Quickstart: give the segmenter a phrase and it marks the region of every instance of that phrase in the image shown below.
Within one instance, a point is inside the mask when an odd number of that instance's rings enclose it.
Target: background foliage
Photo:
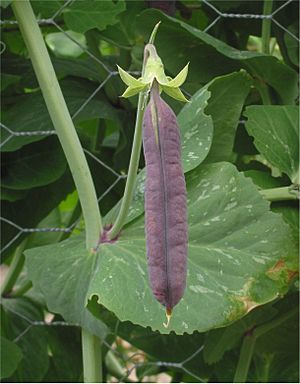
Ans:
[[[113,223],[123,192],[131,149],[137,99],[120,99],[124,86],[116,73],[116,64],[138,76],[141,69],[143,48],[156,21],[162,21],[156,40],[157,50],[164,63],[167,74],[173,77],[190,60],[190,70],[183,90],[191,100],[187,106],[165,97],[177,114],[181,130],[183,163],[188,189],[190,247],[188,284],[185,296],[174,312],[170,333],[163,328],[164,312],[152,297],[147,280],[143,226],[144,159],[140,160],[140,171],[133,201],[120,242],[103,246],[96,258],[86,257],[80,207],[70,172],[52,125],[21,36],[8,1],[2,3],[2,70],[1,79],[2,101],[2,260],[3,268],[18,257],[22,267],[26,254],[26,262],[13,287],[3,294],[2,311],[2,379],[9,382],[82,382],[80,325],[103,339],[105,380],[160,380],[162,371],[174,382],[185,381],[232,382],[244,340],[252,332],[263,329],[256,341],[248,377],[251,382],[298,382],[298,345],[297,286],[298,209],[296,200],[273,199],[273,189],[299,185],[297,81],[298,59],[298,1],[273,1],[271,26],[270,53],[261,52],[262,18],[242,15],[263,15],[263,1],[67,1],[32,1],[66,101],[88,159],[101,209],[107,224]],[[272,199],[271,205],[259,194],[261,190]],[[130,356],[138,350],[139,356]]]

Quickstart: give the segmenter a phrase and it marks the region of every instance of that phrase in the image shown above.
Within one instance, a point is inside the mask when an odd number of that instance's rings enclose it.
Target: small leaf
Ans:
[[[174,88],[167,85],[161,85],[162,88],[164,92],[165,92],[171,97],[177,100],[184,102],[190,102],[186,98],[182,92],[179,88]]]
[[[189,62],[179,73],[175,78],[168,82],[168,86],[171,87],[179,87],[185,82],[188,72],[188,70]]]
[[[1,368],[0,373],[1,379],[7,378],[11,376],[17,368],[19,363],[21,360],[23,355],[21,350],[20,347],[13,342],[3,337],[1,337]]]
[[[120,97],[128,98],[137,94],[143,90],[146,86],[147,85],[140,85],[136,87],[128,87],[125,91]]]
[[[99,29],[101,31],[105,29],[109,25],[113,25],[118,22],[117,15],[124,11],[126,6],[124,0],[119,0],[116,2],[110,0],[102,1],[92,0],[87,1],[79,1],[73,2],[71,6],[65,9],[64,15],[64,19],[67,26],[72,30],[77,32],[84,33],[89,30],[95,28]]]
[[[119,66],[117,64],[118,71],[120,76],[123,81],[128,87],[132,87],[132,88],[136,87],[140,87],[141,85],[145,86],[145,82],[144,84],[142,81],[135,78],[128,73]]]

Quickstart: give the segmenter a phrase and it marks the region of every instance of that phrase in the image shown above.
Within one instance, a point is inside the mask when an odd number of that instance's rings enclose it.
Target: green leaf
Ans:
[[[256,170],[249,170],[243,172],[246,177],[250,177],[253,182],[254,183],[261,189],[265,189],[279,187],[283,185],[281,179],[272,177],[270,173],[265,172]]]
[[[284,35],[284,42],[285,42],[289,58],[291,61],[295,66],[299,66],[299,43],[297,39],[299,39],[299,37],[296,38],[292,36],[287,32],[285,32]],[[294,34],[294,36],[299,35],[299,27],[298,22],[290,26],[289,25],[288,31]]]
[[[114,108],[99,94],[87,103],[83,109],[81,108],[98,86],[88,81],[81,80],[79,81],[67,79],[61,82],[63,93],[71,116],[81,110],[74,119],[75,123],[95,117],[106,118],[119,121],[119,114],[118,110]],[[45,103],[40,92],[34,92],[21,97],[16,104],[6,111],[2,122],[11,130],[15,132],[24,131],[28,132],[37,131],[52,131],[54,128],[49,116]],[[1,147],[2,151],[14,151],[27,144],[41,140],[45,137],[42,135],[26,135],[24,136],[13,136]],[[2,130],[2,137],[3,143],[11,134],[5,130]],[[22,124],[20,124],[20,116],[22,116]]]
[[[206,83],[215,77],[244,68],[255,78],[262,79],[269,85],[274,88],[284,103],[289,104],[294,104],[298,94],[297,77],[297,72],[274,57],[256,52],[246,51],[241,51],[228,45],[222,41],[178,19],[173,18],[155,10],[154,9],[143,11],[137,19],[137,37],[142,33],[146,42],[154,25],[159,21],[161,21],[159,32],[159,37],[156,41],[158,54],[163,53],[164,64],[166,69],[175,74],[185,65],[187,60],[190,61],[188,81],[197,85]],[[195,87],[192,83],[190,87]]]
[[[22,78],[19,76],[13,75],[5,73],[2,73],[1,76],[1,91],[5,90],[8,87],[13,84],[19,83],[17,82]]]
[[[25,198],[14,202],[10,202],[6,201],[2,203],[2,217],[11,221],[17,225],[26,228],[33,228],[59,204],[67,195],[69,193],[73,191],[75,187],[69,171],[67,171],[60,179],[46,186],[32,189],[26,194]],[[10,240],[17,236],[14,241],[14,246],[24,239],[24,235],[20,237],[20,230],[7,223],[2,223],[2,230],[1,247],[7,245]]]
[[[250,329],[252,329],[261,324],[273,318],[279,312],[270,305],[266,305],[255,309],[242,319],[227,327],[209,331],[206,335],[204,350],[204,359],[209,364],[213,364],[221,360],[225,352],[229,351],[237,347],[239,348],[244,334]]]
[[[122,322],[111,312],[102,308],[100,312],[99,312],[96,300],[89,302],[89,307],[94,315],[99,317],[109,326],[112,331],[116,331],[119,336],[137,348],[142,350],[151,356],[161,361],[168,361],[175,362],[182,361],[189,357],[199,350],[204,340],[204,334],[196,332],[192,335],[175,335],[173,332],[169,334],[162,334],[157,331],[152,331],[149,327],[145,328],[134,324],[128,321]],[[195,358],[199,364],[199,353]],[[186,348],[181,348],[183,344]],[[171,350],[173,354],[169,354]]]
[[[180,89],[178,88],[169,87],[168,85],[163,85],[161,86],[163,90],[163,91],[167,93],[168,95],[176,100],[183,102],[188,102],[188,101]]]
[[[6,335],[11,339],[16,339],[16,343],[23,353],[23,358],[20,362],[17,369],[14,374],[11,382],[41,382],[44,376],[47,371],[49,362],[47,346],[47,333],[45,327],[31,325],[36,321],[43,321],[43,311],[35,304],[27,298],[9,299],[2,299],[2,304],[4,309],[6,325],[5,330]]]
[[[294,106],[248,106],[244,115],[249,119],[246,123],[246,128],[249,134],[254,137],[254,144],[260,152],[270,163],[281,171],[285,173],[290,177],[291,181],[296,183],[299,178],[298,171],[299,173],[299,133],[298,129],[299,113],[298,107]]]
[[[293,237],[296,244],[299,245],[299,208],[297,203],[295,202],[294,206],[293,204],[289,205],[281,203],[273,204],[272,209],[274,212],[279,213],[281,214],[285,222],[289,224],[292,231]]]
[[[145,85],[138,85],[140,86],[132,87],[128,87],[121,96],[122,97],[126,98],[136,95],[145,88]]]
[[[11,4],[12,0],[2,0],[0,5],[2,8],[6,8]]]
[[[34,0],[32,3],[32,7],[36,15],[39,15],[45,18],[50,18],[59,11],[64,4],[63,0],[53,0],[49,1],[39,0]]]
[[[170,83],[169,81],[168,86],[175,87],[179,87],[185,82],[188,72],[188,70],[189,62],[179,73],[174,79],[170,80]]]
[[[128,73],[119,66],[117,64],[118,71],[121,78],[125,84],[129,87],[139,87],[142,85],[144,88],[145,86],[146,85],[142,83],[142,81],[135,78]]]
[[[125,2],[122,0],[118,0],[118,2],[114,2],[110,0],[104,1],[89,0],[88,2],[77,1],[65,10],[64,17],[65,22],[69,29],[80,33],[84,33],[90,29],[97,28],[101,31],[105,29],[108,25],[112,25],[116,24],[119,20],[115,17],[125,10]]]
[[[188,172],[198,166],[205,158],[209,152],[213,135],[213,123],[211,117],[204,112],[211,94],[207,89],[202,88],[192,96],[189,103],[185,104],[177,117],[180,130],[182,145],[182,160],[184,172]]]
[[[141,217],[125,227],[119,239],[114,244],[105,243],[100,246],[98,255],[86,255],[83,235],[58,244],[25,251],[26,263],[30,278],[43,292],[50,309],[66,316],[74,313],[80,321],[79,310],[93,298],[116,315],[122,321],[128,321],[166,333],[174,330],[177,334],[190,333],[196,330],[202,332],[210,329],[227,325],[243,316],[255,307],[272,300],[287,289],[290,276],[285,260],[298,254],[289,240],[291,235],[288,227],[279,216],[270,212],[268,204],[260,195],[251,181],[237,172],[234,166],[226,163],[219,163],[197,168],[187,176],[189,219],[189,260],[187,286],[185,295],[174,311],[169,330],[163,328],[164,309],[154,298],[149,287],[146,262],[144,230],[144,217]],[[81,296],[74,304],[74,292]],[[56,285],[49,284],[55,277]],[[59,294],[63,288],[65,295]]]
[[[233,148],[236,130],[239,123],[240,115],[246,98],[249,92],[252,81],[249,75],[243,70],[228,75],[217,77],[204,87],[211,93],[205,112],[213,118],[214,132],[212,146],[208,155],[204,162],[210,163],[220,161],[232,161],[233,155]]]
[[[56,57],[63,58],[76,58],[80,56],[84,52],[83,48],[87,48],[86,45],[86,40],[84,35],[73,31],[66,31],[64,32],[58,32],[50,33],[46,35],[45,40],[48,46]]]
[[[1,188],[1,200],[6,200],[12,202],[23,199],[26,196],[27,192],[26,190],[15,190],[2,187]]]
[[[19,346],[14,343],[11,341],[3,337],[1,337],[1,372],[0,370],[1,379],[10,377],[13,373],[14,373],[23,357],[22,351]]]
[[[79,327],[69,327],[49,327],[48,332],[48,341],[53,363],[53,369],[59,381],[57,382],[81,382],[80,377],[82,373],[81,339],[80,331]]]
[[[2,185],[7,188],[18,190],[30,189],[36,187],[47,185],[59,179],[64,173],[66,169],[66,160],[64,154],[56,137],[52,137],[37,143],[23,147],[21,150],[11,153],[7,153],[3,156],[1,169],[3,174]]]
[[[60,253],[63,257],[58,259],[60,262],[53,269],[53,265],[48,267],[47,271],[41,269],[42,264],[35,266],[35,271],[29,274],[29,278],[33,280],[34,287],[41,291],[45,298],[49,309],[52,312],[61,314],[66,321],[73,324],[79,324],[92,333],[104,339],[107,333],[107,327],[99,320],[92,315],[85,307],[87,294],[88,284],[91,278],[91,274],[94,270],[95,264],[95,256],[90,254],[86,249],[82,236],[78,237],[75,236],[73,245],[77,244],[75,247],[71,246],[68,250],[72,250],[72,254],[78,256],[78,251],[81,256],[85,256],[80,261],[79,257],[74,258],[65,250],[65,242],[57,243],[53,245],[53,249],[55,248],[60,249]],[[54,270],[56,275],[55,284],[51,284],[51,277]],[[42,274],[44,278],[38,282],[35,278],[36,274]],[[29,256],[28,262],[30,266],[33,258]],[[77,247],[78,241],[83,247]],[[42,250],[44,247],[33,248]],[[43,284],[47,281],[48,287]],[[68,262],[68,268],[64,262]],[[64,292],[60,295],[58,292]],[[50,284],[54,289],[50,288]]]

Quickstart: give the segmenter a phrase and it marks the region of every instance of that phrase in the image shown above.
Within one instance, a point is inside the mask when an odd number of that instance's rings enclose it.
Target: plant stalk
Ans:
[[[148,98],[148,94],[147,90],[146,90],[139,93],[136,121],[135,126],[133,143],[129,167],[128,174],[123,197],[119,213],[115,222],[113,226],[108,235],[110,239],[114,238],[118,235],[122,228],[125,222],[129,209],[131,203],[136,181],[138,166],[139,162],[142,143],[142,127],[143,119],[146,103]],[[160,22],[155,25],[149,40],[150,45],[154,43],[155,38]],[[144,73],[146,64],[149,54],[146,47],[144,54],[144,58],[142,72],[142,76]]]
[[[100,339],[84,329],[82,329],[82,341],[83,363],[84,370],[83,374],[85,383],[102,383],[102,356],[101,343]]]
[[[248,334],[244,337],[237,367],[233,381],[235,383],[245,383],[247,378],[248,373],[251,362],[255,344],[256,340],[256,339],[252,334]]]
[[[79,196],[86,228],[86,243],[89,250],[97,244],[102,228],[101,218],[95,190],[93,182],[87,162],[78,137],[54,71],[49,55],[29,1],[21,1],[13,0],[12,7],[19,25],[23,37],[25,42],[41,89],[52,121],[60,141],[72,173]]]
[[[291,187],[277,187],[279,188],[274,188],[261,190],[259,191],[265,199],[266,199],[272,202],[279,201],[292,200],[296,200],[300,199],[296,191],[294,192]]]
[[[25,283],[18,288],[12,291],[9,296],[10,297],[12,298],[21,297],[28,291],[32,288],[32,282],[30,281],[26,281]]]
[[[27,237],[26,239],[22,241],[20,245],[16,248],[11,264],[10,264],[8,272],[1,287],[1,296],[3,296],[9,293],[12,289],[16,281],[22,270],[24,262],[24,257],[23,252],[26,246],[27,241]]]
[[[79,197],[86,228],[86,245],[88,250],[93,250],[97,243],[102,231],[102,223],[96,193],[90,171],[73,123],[57,80],[49,55],[29,1],[20,1],[14,0],[11,4],[28,51],[41,89],[52,121],[60,141],[72,173]],[[86,382],[102,382],[101,353],[101,343],[99,339],[84,329],[82,331],[83,363],[84,376]]]
[[[262,53],[269,54],[270,54],[270,46],[271,26],[271,18],[264,18],[262,22]],[[273,1],[274,0],[264,0],[263,15],[270,15],[272,11]]]
[[[146,104],[148,95],[147,92],[140,92],[138,100],[137,114],[134,135],[133,144],[130,161],[127,179],[124,193],[119,213],[115,222],[112,228],[109,233],[109,238],[112,239],[118,235],[122,228],[126,219],[132,199],[136,181],[137,173],[139,162],[142,143],[142,125],[144,113],[145,105]]]
[[[239,358],[233,382],[236,383],[242,383],[246,382],[254,350],[256,339],[268,332],[274,328],[279,326],[291,317],[297,314],[300,308],[296,307],[286,313],[270,321],[260,325],[252,331],[245,335],[243,341]]]

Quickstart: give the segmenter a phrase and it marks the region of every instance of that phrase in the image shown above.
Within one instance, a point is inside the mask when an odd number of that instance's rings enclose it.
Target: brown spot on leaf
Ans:
[[[285,278],[286,282],[286,283],[290,283],[291,280],[298,275],[299,272],[297,270],[289,269],[287,265],[286,264],[285,260],[281,259],[280,260],[276,262],[276,264],[269,269],[268,269],[266,273],[268,277],[274,280],[277,280],[283,277]]]

